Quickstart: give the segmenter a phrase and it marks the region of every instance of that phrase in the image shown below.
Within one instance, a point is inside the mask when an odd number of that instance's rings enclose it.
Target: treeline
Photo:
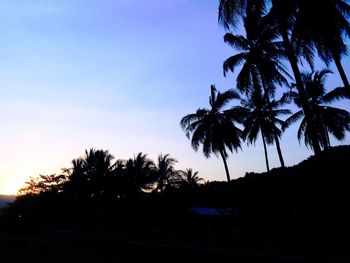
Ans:
[[[159,154],[156,162],[148,158],[146,154],[140,152],[132,158],[125,160],[120,159],[113,161],[114,157],[108,151],[91,149],[85,151],[85,156],[72,160],[72,168],[63,168],[61,174],[45,175],[41,175],[38,177],[31,177],[30,181],[26,182],[26,186],[20,189],[18,193],[19,196],[30,196],[46,194],[48,193],[64,195],[69,198],[88,199],[103,199],[118,200],[134,196],[145,193],[157,193],[179,189],[193,188],[206,182],[198,176],[198,172],[194,172],[191,168],[184,170],[178,170],[174,168],[177,161],[168,154]]]
[[[115,161],[113,156],[108,151],[91,149],[85,151],[85,156],[72,160],[72,167],[62,169],[62,174],[42,175],[30,179],[23,188],[19,190],[16,200],[5,210],[14,231],[34,231],[72,230],[76,232],[95,232],[104,225],[96,221],[107,220],[117,214],[126,216],[130,220],[134,220],[132,215],[137,211],[150,209],[149,213],[155,216],[167,209],[168,201],[176,199],[176,193],[189,193],[206,183],[193,169],[179,170],[175,169],[176,160],[168,154],[160,154],[156,161],[149,159],[146,154],[139,153],[132,158],[125,160],[119,159]],[[101,216],[108,211],[109,216]]]

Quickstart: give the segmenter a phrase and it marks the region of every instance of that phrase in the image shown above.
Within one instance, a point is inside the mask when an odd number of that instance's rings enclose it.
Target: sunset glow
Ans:
[[[207,159],[199,152],[194,152],[179,125],[180,119],[186,114],[208,105],[209,88],[212,83],[220,90],[234,88],[235,74],[230,74],[225,78],[222,72],[222,62],[233,53],[233,49],[223,42],[224,31],[217,23],[217,1],[165,0],[161,1],[151,0],[138,1],[120,0],[91,1],[75,0],[25,1],[3,0],[0,5],[0,30],[1,34],[0,49],[0,126],[0,194],[15,194],[32,175],[60,173],[60,169],[71,165],[71,160],[83,155],[85,149],[93,148],[109,150],[117,159],[126,159],[141,151],[155,159],[159,153],[168,153],[178,160],[178,169],[192,168],[208,181],[225,180],[225,174],[221,159],[214,157]],[[233,178],[244,176],[245,172],[265,170],[262,144],[259,139],[254,147],[243,147],[243,151],[230,155],[228,162]],[[293,127],[283,135],[281,143],[287,165],[293,165],[311,155],[312,151],[299,144],[296,137],[297,126]],[[268,147],[272,168],[279,165],[275,147]],[[338,74],[335,70],[327,84],[333,88],[341,84]],[[343,62],[345,70],[350,69],[350,61],[348,56]],[[343,144],[350,143],[348,135]],[[342,107],[349,109],[349,102]]]

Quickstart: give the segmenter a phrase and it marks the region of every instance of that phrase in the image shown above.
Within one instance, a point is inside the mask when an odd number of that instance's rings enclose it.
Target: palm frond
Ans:
[[[240,35],[234,35],[230,33],[226,33],[224,36],[224,42],[229,44],[232,47],[238,51],[244,51],[249,49],[250,47],[249,42],[244,36]]]
[[[290,126],[292,124],[298,121],[302,118],[303,118],[304,114],[302,110],[300,110],[298,111],[285,120],[285,123],[282,128],[284,130]]]
[[[235,68],[238,66],[242,65],[245,59],[246,53],[244,52],[232,56],[225,60],[223,64],[223,68],[224,76],[226,76],[226,73],[229,71],[234,72]]]
[[[336,101],[347,98],[347,90],[343,87],[337,87],[326,94],[321,98],[320,102],[322,103],[326,103],[326,104],[335,102]]]
[[[230,27],[236,27],[240,20],[241,15],[244,9],[245,3],[245,1],[243,0],[231,1],[233,0],[220,0],[218,11],[218,21],[223,25],[226,30],[230,29]]]
[[[238,93],[232,89],[231,89],[221,93],[222,92],[218,92],[216,100],[214,105],[214,108],[219,110],[223,108],[228,103],[232,100],[235,99],[240,99],[240,97]]]

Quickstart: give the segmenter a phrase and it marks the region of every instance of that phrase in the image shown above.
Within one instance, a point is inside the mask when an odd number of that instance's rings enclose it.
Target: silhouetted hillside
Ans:
[[[0,195],[0,209],[4,207],[8,204],[14,201],[16,197],[17,196],[11,195]]]
[[[259,173],[247,173],[244,177],[233,180],[229,183],[223,182],[213,182],[202,188],[201,193],[196,200],[203,203],[203,206],[207,202],[213,206],[230,206],[250,202],[256,203],[267,202],[265,205],[280,202],[284,198],[296,201],[298,199],[303,202],[310,199],[327,202],[322,205],[329,204],[331,199],[343,197],[338,202],[343,202],[348,199],[347,190],[350,180],[349,176],[350,146],[339,146],[330,148],[324,151],[317,156],[312,156],[298,164],[291,167],[273,169],[269,172]]]
[[[345,176],[345,174],[343,168],[347,168],[348,163],[346,162],[350,161],[350,145],[346,145],[342,146],[332,147],[322,152],[317,156],[312,156],[296,165],[284,169],[280,168],[276,168],[269,172],[259,173],[247,173],[245,177],[256,176],[265,176],[284,175],[307,176],[329,176],[333,175],[338,176]]]

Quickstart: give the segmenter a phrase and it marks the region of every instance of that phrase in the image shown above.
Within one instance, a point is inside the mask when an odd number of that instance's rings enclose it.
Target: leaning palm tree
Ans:
[[[287,109],[281,109],[280,107],[284,104],[284,100],[274,101],[267,103],[266,96],[264,96],[258,88],[254,93],[250,95],[248,100],[241,99],[241,103],[244,108],[248,110],[248,113],[243,123],[244,127],[243,134],[243,138],[247,140],[248,144],[255,144],[260,132],[263,143],[267,170],[270,171],[267,150],[267,144],[272,144],[276,139],[274,138],[280,138],[282,133],[281,129],[277,127],[284,125],[284,121],[278,118],[279,115],[286,115],[292,113]]]
[[[329,106],[329,104],[342,97],[342,93],[339,93],[339,89],[335,89],[327,93],[325,87],[326,75],[332,72],[328,70],[322,70],[321,72],[315,71],[311,73],[302,75],[303,81],[304,81],[309,102],[311,105],[311,109],[313,121],[318,130],[318,140],[320,145],[324,148],[326,148],[330,146],[329,134],[332,134],[336,139],[343,140],[347,131],[350,131],[350,113],[345,110]],[[287,119],[284,128],[286,128],[301,119],[301,124],[300,124],[297,136],[299,141],[304,137],[305,144],[308,146],[313,147],[311,140],[310,129],[309,125],[306,121],[303,111],[299,110]],[[297,106],[300,107],[300,98],[299,94],[292,91],[290,94]]]
[[[189,139],[192,135],[191,142],[192,146],[196,152],[202,143],[204,156],[208,158],[213,154],[219,154],[223,160],[227,178],[230,182],[230,175],[226,160],[227,160],[228,156],[227,150],[233,152],[233,150],[237,151],[241,146],[241,130],[234,125],[235,120],[239,121],[242,116],[237,116],[236,120],[231,112],[231,116],[222,109],[233,99],[238,99],[239,95],[231,89],[222,93],[217,91],[213,84],[211,87],[211,94],[209,98],[210,107],[209,109],[203,108],[198,109],[195,113],[189,114],[182,118],[180,124]]]
[[[225,75],[229,70],[233,72],[238,65],[243,65],[237,77],[237,88],[248,95],[255,92],[255,89],[262,87],[264,91],[268,108],[273,115],[273,111],[270,100],[270,95],[274,95],[276,85],[282,85],[289,86],[286,77],[291,78],[284,66],[281,62],[281,58],[286,57],[282,42],[276,39],[278,35],[275,28],[267,26],[260,15],[252,12],[244,18],[244,25],[246,36],[227,33],[224,38],[225,42],[229,43],[233,47],[239,52],[226,60],[223,65]],[[275,133],[274,138],[279,158],[282,167],[285,167],[278,135]]]

